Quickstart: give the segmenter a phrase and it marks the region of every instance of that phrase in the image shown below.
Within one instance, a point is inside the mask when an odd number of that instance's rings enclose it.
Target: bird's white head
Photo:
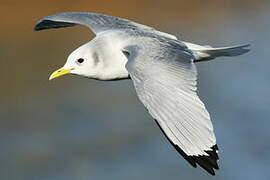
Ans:
[[[97,74],[98,66],[101,66],[100,62],[101,63],[102,63],[99,58],[97,52],[93,52],[93,48],[91,48],[91,44],[90,42],[83,45],[77,49],[75,50],[69,55],[65,64],[63,67],[53,72],[49,78],[50,80],[64,75],[67,74],[74,74],[86,77],[93,77]]]
[[[103,41],[99,39],[93,39],[93,40],[83,45],[77,49],[72,52],[67,59],[65,65],[61,68],[55,71],[51,74],[49,78],[50,80],[67,74],[73,74],[85,77],[102,80],[108,80],[128,78],[128,73],[125,66],[127,59],[121,51],[115,47],[107,44]]]

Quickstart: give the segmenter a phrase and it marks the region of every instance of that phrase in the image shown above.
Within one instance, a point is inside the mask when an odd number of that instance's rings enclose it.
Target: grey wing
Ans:
[[[43,18],[36,24],[35,29],[36,30],[40,30],[53,28],[57,28],[68,27],[78,25],[83,25],[88,27],[96,34],[103,31],[127,28],[151,30],[153,28],[124,19],[116,17],[100,14],[95,13],[77,12],[65,12],[67,13],[54,14],[56,15],[48,16]]]
[[[189,52],[184,50],[183,48],[162,43],[150,42],[143,45],[129,46],[124,49],[130,53],[128,62],[126,66],[134,85],[139,98],[148,110],[151,115],[156,121],[163,132],[171,143],[186,160],[194,167],[198,164],[214,176],[214,169],[218,169],[217,159],[218,160],[216,140],[209,114],[204,105],[199,98],[196,92],[196,80],[197,74],[195,66],[192,61],[193,57]]]
[[[45,17],[38,21],[35,27],[35,30],[41,30],[55,28],[71,27],[77,25],[81,25],[86,26],[92,30],[93,32],[97,34],[104,31],[109,30],[132,29],[134,29],[146,31],[150,31],[161,36],[165,36],[165,37],[173,39],[177,39],[175,36],[170,34],[158,31],[151,27],[141,24],[122,18],[106,15],[94,13],[80,12],[68,12],[64,13],[56,14],[54,15]]]

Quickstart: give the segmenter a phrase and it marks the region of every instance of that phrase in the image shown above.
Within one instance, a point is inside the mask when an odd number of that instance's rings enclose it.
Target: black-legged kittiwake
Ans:
[[[128,20],[111,16],[93,13],[67,12],[46,17],[40,20],[35,27],[35,30],[39,30],[55,28],[69,27],[77,25],[83,25],[88,27],[97,35],[94,39],[78,48],[70,54],[64,66],[51,74],[50,80],[66,74],[74,74],[90,78],[101,80],[118,80],[131,78],[139,98],[170,142],[181,155],[195,168],[198,164],[209,173],[215,175],[214,169],[219,169],[217,162],[218,158],[218,149],[215,136],[209,114],[204,105],[197,95],[197,71],[194,63],[201,61],[207,61],[222,56],[235,56],[243,54],[249,51],[248,45],[244,45],[218,48],[213,48],[209,46],[203,46],[178,40],[175,36],[157,30],[151,27],[133,22]]]

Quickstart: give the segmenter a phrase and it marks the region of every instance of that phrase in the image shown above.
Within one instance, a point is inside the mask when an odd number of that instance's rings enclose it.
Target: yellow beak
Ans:
[[[72,69],[65,69],[61,68],[55,71],[50,75],[49,80],[51,80],[64,75],[66,74],[70,74],[70,73]]]

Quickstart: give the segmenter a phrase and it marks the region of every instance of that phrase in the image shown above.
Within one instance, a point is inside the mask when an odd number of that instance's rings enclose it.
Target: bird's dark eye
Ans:
[[[128,58],[129,58],[130,54],[128,51],[123,51],[125,50],[122,51],[124,55]]]
[[[84,61],[84,59],[82,58],[80,58],[76,61],[79,63],[83,63]]]

